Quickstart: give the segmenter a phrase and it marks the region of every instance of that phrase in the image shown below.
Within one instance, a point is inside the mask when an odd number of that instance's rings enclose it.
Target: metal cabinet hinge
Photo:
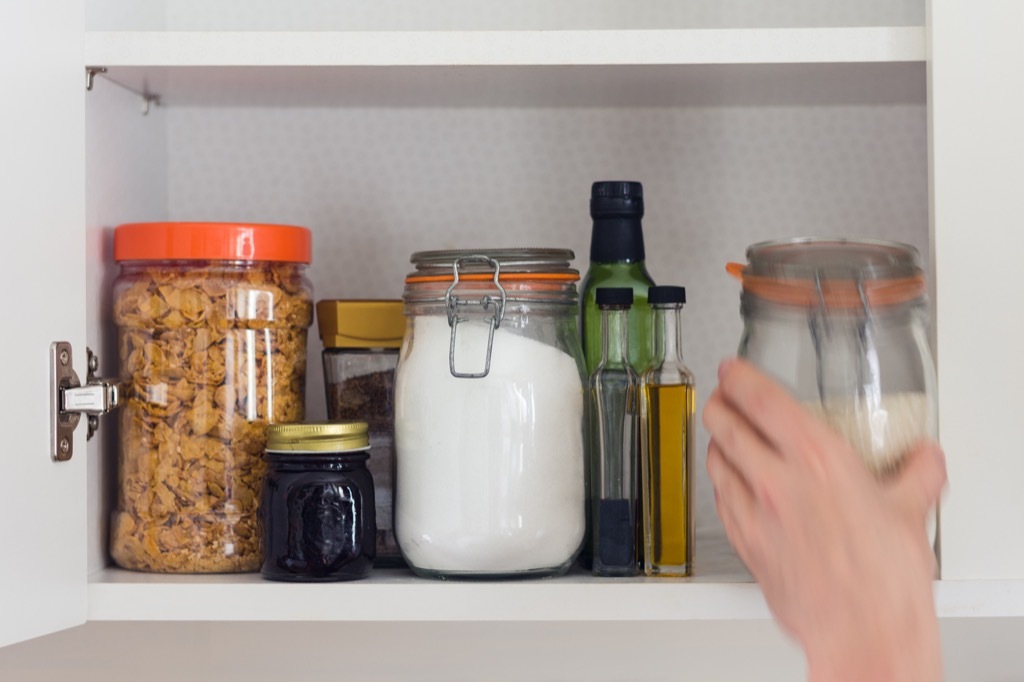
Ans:
[[[96,76],[102,76],[106,80],[120,88],[132,93],[141,98],[141,112],[143,116],[147,116],[150,112],[151,108],[155,106],[161,106],[162,102],[159,94],[150,92],[147,87],[140,91],[126,85],[107,76],[109,69],[103,66],[85,66],[85,85],[86,91],[92,91],[96,80]]]
[[[87,381],[83,387],[73,367],[72,348],[69,342],[53,342],[50,351],[50,368],[51,456],[54,461],[68,461],[73,455],[73,434],[83,414],[87,416],[88,428],[87,438],[92,438],[99,425],[99,417],[117,407],[120,399],[120,390],[117,383],[97,377],[98,358],[87,348],[88,364]]]

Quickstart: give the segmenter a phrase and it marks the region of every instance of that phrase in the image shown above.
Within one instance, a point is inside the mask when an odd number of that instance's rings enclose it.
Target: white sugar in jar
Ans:
[[[411,260],[418,269],[406,279],[405,304],[409,322],[398,365],[395,389],[396,487],[396,536],[406,562],[419,574],[436,577],[505,577],[555,575],[567,571],[580,549],[585,531],[582,355],[577,330],[576,272],[568,267],[572,251],[523,249],[416,253]]]

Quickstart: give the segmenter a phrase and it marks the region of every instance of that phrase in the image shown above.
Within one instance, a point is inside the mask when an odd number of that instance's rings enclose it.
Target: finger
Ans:
[[[727,460],[713,440],[709,445],[706,467],[721,507],[731,518],[740,535],[744,535],[757,520],[756,503],[752,492],[743,479]]]
[[[719,389],[724,399],[753,426],[769,444],[784,456],[813,456],[821,450],[831,450],[842,442],[835,433],[796,402],[785,389],[750,364],[740,359],[732,359],[722,363],[719,369]]]
[[[703,423],[717,447],[728,462],[741,477],[761,505],[774,506],[770,494],[782,463],[779,454],[746,419],[730,406],[716,391],[709,399],[702,414]]]
[[[895,479],[890,482],[887,492],[891,499],[915,519],[923,519],[938,502],[947,481],[947,473],[944,455],[939,445],[932,441],[923,441],[914,447],[907,455]]]

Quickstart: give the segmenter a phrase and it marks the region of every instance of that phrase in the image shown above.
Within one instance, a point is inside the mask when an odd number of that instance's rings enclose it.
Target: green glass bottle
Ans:
[[[647,300],[648,288],[655,285],[644,264],[645,254],[641,222],[644,212],[642,183],[629,181],[600,181],[593,184],[589,210],[593,221],[591,245],[590,266],[581,285],[581,330],[587,373],[593,372],[601,358],[601,317],[596,300],[596,288],[631,288],[634,292],[634,303],[629,313],[628,328],[630,342],[629,355],[632,366],[638,373],[646,370],[650,364],[652,351],[651,336],[652,314]]]

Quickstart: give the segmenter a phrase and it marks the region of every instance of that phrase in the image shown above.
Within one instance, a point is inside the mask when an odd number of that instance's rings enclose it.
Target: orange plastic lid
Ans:
[[[311,260],[311,232],[305,227],[285,225],[236,223],[185,222],[126,223],[115,228],[114,239],[114,260],[118,262],[136,260],[207,260],[288,262],[309,264]]]

